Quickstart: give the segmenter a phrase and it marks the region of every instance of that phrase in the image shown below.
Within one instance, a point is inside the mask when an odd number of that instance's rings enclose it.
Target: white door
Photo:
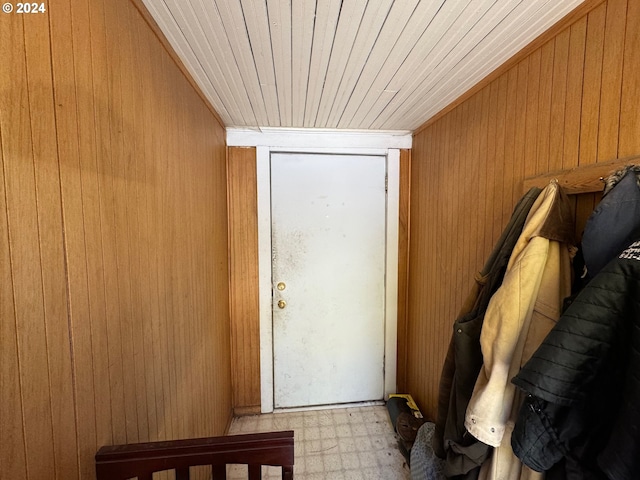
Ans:
[[[386,217],[385,173],[387,160],[382,156],[273,153],[271,157],[274,393],[274,406],[278,408],[332,404],[383,399],[384,393],[385,235]]]

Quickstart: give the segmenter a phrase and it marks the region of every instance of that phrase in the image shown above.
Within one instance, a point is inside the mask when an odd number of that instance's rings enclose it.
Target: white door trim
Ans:
[[[330,153],[341,154],[383,155],[387,158],[388,189],[387,196],[386,250],[385,305],[385,369],[384,382],[385,398],[396,391],[397,341],[397,315],[399,204],[399,149],[391,148],[384,149],[376,148],[297,148],[257,146],[257,192],[258,238],[260,329],[261,413],[271,413],[274,409],[273,344],[272,313],[272,276],[270,173],[270,157],[272,152]]]
[[[277,146],[298,149],[303,148],[322,149],[329,144],[335,149],[356,148],[409,149],[412,145],[412,132],[405,130],[359,130],[337,129],[262,127],[256,128],[227,128],[226,133],[227,146],[250,147],[258,147],[262,146],[271,147]]]

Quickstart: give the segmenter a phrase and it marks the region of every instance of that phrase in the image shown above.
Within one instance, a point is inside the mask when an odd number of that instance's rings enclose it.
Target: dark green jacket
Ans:
[[[467,433],[464,426],[465,412],[473,391],[483,360],[480,344],[480,335],[485,313],[491,297],[502,283],[507,265],[515,244],[519,237],[528,214],[541,190],[534,187],[518,202],[508,224],[502,233],[484,267],[476,276],[474,285],[453,325],[453,332],[441,375],[438,405],[438,412],[433,440],[433,447],[436,455],[446,460],[445,469],[446,476],[469,480],[477,478],[479,467],[487,457],[490,451],[490,447],[480,442]]]

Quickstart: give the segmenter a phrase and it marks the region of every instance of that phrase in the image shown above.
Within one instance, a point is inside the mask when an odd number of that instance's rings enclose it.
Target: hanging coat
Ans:
[[[453,325],[451,338],[440,381],[437,418],[432,442],[434,451],[440,458],[446,458],[445,473],[448,477],[456,476],[469,480],[477,478],[479,467],[487,457],[490,448],[467,434],[464,425],[464,415],[479,372],[482,365],[482,356],[480,346],[480,334],[486,310],[490,299],[502,282],[509,259],[531,208],[542,189],[535,187],[529,190],[516,205],[509,221],[480,272],[476,274],[474,284]]]
[[[571,263],[574,228],[573,216],[568,198],[556,182],[552,182],[541,193],[532,207],[509,261],[503,283],[490,300],[482,329],[480,340],[484,361],[465,415],[465,425],[469,433],[482,442],[496,448],[493,455],[481,468],[480,478],[503,480],[524,478],[536,478],[536,473],[529,471],[521,472],[522,464],[512,452],[510,438],[522,399],[517,395],[515,386],[509,382],[537,348],[560,316],[563,301],[571,292]]]
[[[588,279],[592,278],[624,248],[640,236],[640,188],[638,184],[640,176],[640,166],[629,166],[618,171],[605,179],[606,187],[601,200],[587,220],[582,240],[582,246]]]
[[[630,480],[638,478],[640,469],[640,342],[640,240],[621,252],[582,290],[537,351],[512,382],[530,394],[520,412],[513,438],[514,451],[525,463],[538,470],[547,470],[562,459],[567,460],[563,468],[575,479],[593,479]]]

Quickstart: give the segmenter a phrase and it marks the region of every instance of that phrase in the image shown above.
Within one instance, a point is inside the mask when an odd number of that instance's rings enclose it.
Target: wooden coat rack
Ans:
[[[551,180],[556,179],[563,188],[567,194],[576,194],[602,192],[604,187],[602,180],[611,174],[627,165],[640,164],[640,156],[633,156],[606,162],[582,166],[566,170],[562,170],[541,175],[525,178],[523,184],[523,190],[525,193],[532,187],[544,188]]]

